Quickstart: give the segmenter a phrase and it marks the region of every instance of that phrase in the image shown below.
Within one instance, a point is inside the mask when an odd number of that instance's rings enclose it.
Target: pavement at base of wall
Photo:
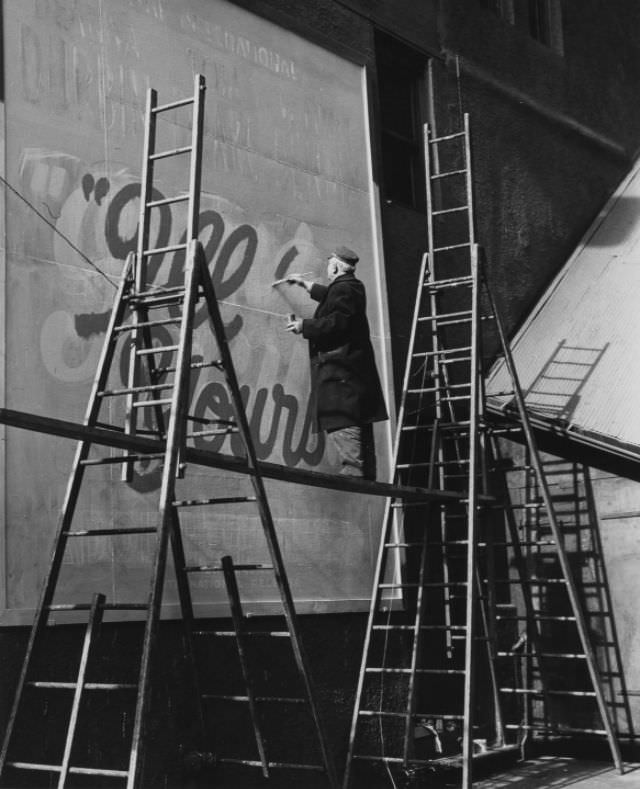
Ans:
[[[507,772],[498,774],[474,783],[474,789],[640,789],[640,763],[628,763],[624,765],[624,773],[620,774],[610,763],[596,762],[557,756],[546,756],[532,759],[514,766]]]

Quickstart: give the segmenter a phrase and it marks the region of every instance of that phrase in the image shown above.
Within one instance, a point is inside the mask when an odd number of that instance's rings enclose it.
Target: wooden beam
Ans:
[[[541,451],[568,461],[575,462],[621,477],[640,482],[640,454],[637,448],[631,445],[625,446],[615,440],[580,432],[553,419],[545,419],[530,410],[529,417],[538,447]],[[514,427],[520,425],[519,417],[511,409],[507,411],[489,402],[486,409],[486,419],[496,427]],[[517,443],[523,443],[523,437],[517,433],[504,436]]]
[[[384,497],[392,497],[412,502],[454,503],[466,499],[466,494],[415,487],[403,487],[386,483],[369,481],[358,478],[299,469],[267,462],[259,462],[258,471],[264,478],[304,485]],[[141,454],[163,452],[165,448],[164,441],[138,436],[128,436],[116,428],[90,427],[82,424],[0,407],[0,423],[13,427],[80,441],[84,441]],[[188,447],[184,459],[188,463],[246,474],[252,473],[245,460],[239,457]],[[489,497],[480,497],[489,502]]]

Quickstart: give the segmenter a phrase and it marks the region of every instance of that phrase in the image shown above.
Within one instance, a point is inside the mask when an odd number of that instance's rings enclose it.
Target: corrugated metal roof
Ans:
[[[598,437],[604,443],[640,446],[640,159],[599,216],[513,341],[512,351],[528,408],[547,421]],[[488,376],[487,389],[490,403],[504,403],[506,398],[491,397],[492,393],[510,390],[504,363],[498,363]]]

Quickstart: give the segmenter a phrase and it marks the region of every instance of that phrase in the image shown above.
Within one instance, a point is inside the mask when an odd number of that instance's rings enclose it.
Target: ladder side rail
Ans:
[[[148,204],[152,192],[153,170],[153,159],[151,158],[155,151],[156,117],[154,110],[157,105],[157,92],[152,88],[147,89],[145,117],[145,132],[143,144],[143,159],[141,179],[137,245],[134,274],[134,289],[137,294],[146,290],[146,278],[147,260],[144,253],[148,246],[149,230],[149,211]],[[127,379],[127,388],[132,389],[140,385],[140,361],[136,352],[140,347],[141,336],[140,329],[134,327],[128,339],[130,351]],[[125,412],[124,431],[126,435],[136,435],[138,419],[138,410],[134,405],[137,396],[132,392],[125,398]],[[123,464],[121,475],[122,481],[131,482],[133,475],[133,461]],[[133,309],[132,319],[134,326],[146,320],[145,316],[141,317],[139,309]]]
[[[632,717],[627,689],[615,619],[613,615],[613,606],[606,565],[603,559],[603,547],[595,510],[593,487],[589,468],[581,463],[586,498],[591,511],[590,520],[592,524],[592,539],[599,566],[599,573],[602,580],[602,591],[609,614],[608,623],[615,656],[615,660],[618,669],[621,694],[628,732],[631,739],[635,739]]]
[[[381,535],[374,574],[374,585],[370,603],[369,612],[356,691],[350,731],[346,766],[343,779],[343,789],[349,789],[351,778],[351,766],[353,761],[361,701],[366,675],[366,669],[371,642],[375,617],[381,603],[382,593],[380,585],[385,568],[386,558],[385,544],[389,540],[393,519],[390,508],[388,508]]]
[[[587,666],[595,693],[598,707],[601,715],[615,766],[622,775],[623,769],[619,747],[613,728],[598,672],[594,650],[590,642],[585,616],[579,598],[576,585],[564,546],[561,529],[557,520],[549,488],[544,472],[511,352],[506,337],[492,294],[488,292],[506,364],[512,383],[520,418],[527,443],[531,452],[531,462],[539,482],[543,499],[549,520],[549,525],[552,531],[569,599],[573,610],[580,639],[585,653]]]
[[[150,210],[148,206],[153,190],[154,155],[156,146],[156,136],[157,114],[155,110],[157,106],[157,91],[150,87],[147,92],[145,134],[143,146],[143,163],[141,179],[141,188],[139,212],[135,283],[136,292],[140,293],[145,291],[147,287],[146,275],[147,269],[147,258],[145,253],[148,248],[150,228],[149,216]]]
[[[188,216],[187,227],[187,241],[198,238],[201,184],[202,176],[202,160],[204,117],[204,102],[206,89],[204,75],[196,74],[194,80],[194,88],[192,134],[190,163]]]
[[[509,504],[509,492],[507,482],[503,474],[498,474],[497,478],[501,486],[501,496],[506,503],[504,514],[511,543],[510,547],[513,554],[513,564],[518,574],[526,620],[524,649],[532,650],[536,657],[538,668],[543,678],[545,669],[542,656],[541,636],[530,592],[529,575],[526,564],[526,559],[521,546],[518,528],[513,511]],[[501,456],[494,436],[489,441],[490,460],[494,466]],[[549,703],[546,691],[547,687],[546,682],[542,680],[541,685],[545,708],[549,709]],[[528,718],[528,705],[530,701],[528,694],[523,694],[523,707],[525,711],[525,718]],[[525,665],[529,675],[531,660],[527,659]],[[524,739],[528,736],[525,729]],[[524,740],[520,746],[524,749]],[[519,640],[522,634],[518,633]],[[522,678],[527,681],[527,676]]]
[[[3,772],[23,692],[33,656],[36,641],[48,617],[48,608],[52,601],[66,546],[67,539],[65,533],[71,525],[85,468],[82,463],[88,456],[91,446],[89,439],[78,442],[57,528],[47,574],[42,586],[39,600],[31,630],[22,667],[18,681],[0,755],[0,777]],[[91,392],[83,425],[90,426],[95,424],[102,402],[97,393],[105,388],[115,351],[116,338],[114,329],[121,319],[124,312],[124,294],[130,283],[131,277],[131,256],[125,263],[106,332],[106,336],[98,364],[97,373]]]
[[[391,480],[399,482],[396,468],[399,458],[400,444],[403,436],[402,431],[406,410],[407,394],[411,377],[412,361],[415,348],[418,321],[423,295],[423,287],[428,266],[429,254],[423,252],[418,280],[418,286],[417,290],[408,348],[403,379],[401,399],[396,424],[395,438],[393,447]]]
[[[505,732],[496,666],[496,601],[493,523],[485,516],[485,552],[487,567],[486,602],[479,570],[475,570],[483,629],[486,639],[486,646],[494,709],[494,725],[499,744],[503,745],[505,741]],[[475,203],[472,175],[472,161],[470,116],[466,111],[463,115],[464,137],[464,161],[466,198],[468,209],[468,229],[470,248],[477,281],[477,319],[474,323],[477,333],[477,396],[479,425],[486,426],[486,390],[483,366],[484,352],[483,334],[480,314],[482,294],[480,284],[483,272],[478,268],[479,264],[474,252],[476,236]],[[481,429],[478,437],[481,468],[481,491],[486,496],[489,490],[488,475],[488,437],[485,429]]]
[[[353,759],[360,708],[375,617],[381,602],[382,592],[380,585],[386,566],[385,544],[389,541],[395,520],[391,504],[393,500],[389,497],[386,501],[379,546],[373,577],[373,586],[360,668],[356,690],[350,733],[346,766],[343,783],[344,789],[349,789],[351,765]],[[403,434],[402,430],[406,409],[407,393],[411,376],[412,358],[414,353],[418,322],[423,295],[423,289],[429,258],[428,253],[424,253],[422,257],[410,336],[404,373],[400,406],[398,413],[393,450],[391,479],[399,483],[397,467]]]
[[[308,662],[300,637],[295,607],[264,485],[260,472],[247,418],[229,348],[212,281],[200,242],[193,241],[200,282],[208,307],[208,314],[219,348],[223,366],[229,387],[241,435],[243,436],[249,470],[266,541],[273,564],[275,578],[283,604],[283,609],[290,633],[294,655],[304,684],[309,706],[315,725],[324,764],[330,784],[337,789],[338,785],[335,770],[324,731],[317,708],[312,679],[307,668]]]
[[[196,669],[196,658],[194,646],[194,637],[195,617],[192,596],[186,569],[187,564],[177,508],[172,503],[169,507],[170,527],[170,537],[176,583],[182,618],[185,656],[191,675],[190,679],[192,684],[196,703],[196,714],[199,734],[202,740],[201,748],[204,748],[207,729],[205,712],[202,699],[200,678]]]
[[[433,199],[431,179],[432,170],[431,165],[431,143],[432,131],[429,123],[423,124],[423,153],[425,169],[426,185],[427,232],[428,254],[433,266],[434,254],[434,248],[433,209]]]
[[[230,605],[231,616],[234,628],[236,643],[244,682],[247,692],[248,702],[253,729],[264,778],[270,778],[269,766],[264,742],[261,730],[255,694],[248,664],[244,632],[243,615],[237,579],[232,557],[227,555],[221,558],[221,565]]]
[[[472,323],[471,352],[472,364],[470,408],[469,447],[469,481],[467,511],[467,559],[466,582],[466,633],[463,725],[462,776],[462,789],[469,789],[472,785],[472,751],[475,678],[476,600],[477,595],[476,576],[477,547],[478,503],[477,467],[479,447],[478,433],[479,425],[479,411],[478,402],[479,396],[477,371],[479,356],[478,339],[479,285],[477,252],[475,250],[471,257],[472,273]]]
[[[470,248],[472,248],[476,241],[475,234],[476,230],[475,223],[473,184],[471,176],[471,165],[472,161],[471,154],[471,146],[470,123],[469,113],[464,113],[464,141],[466,178],[466,191],[468,211],[468,223]]]
[[[160,493],[157,537],[148,602],[148,614],[145,628],[139,679],[139,686],[134,723],[127,789],[133,789],[141,785],[144,743],[142,735],[150,690],[151,656],[154,650],[157,635],[169,539],[171,533],[175,528],[173,517],[173,505],[176,473],[179,459],[179,451],[185,427],[189,392],[191,348],[195,307],[197,296],[197,279],[195,273],[196,254],[193,246],[197,242],[193,242],[187,256],[185,270],[185,297],[176,362],[176,380],[172,394],[171,410]]]
[[[92,602],[84,638],[78,675],[75,689],[62,762],[58,780],[57,789],[64,789],[69,773],[71,755],[84,688],[91,645],[98,629],[100,627],[105,599],[104,595],[99,593],[94,595]]]
[[[426,601],[425,586],[427,574],[428,542],[428,528],[431,516],[432,505],[428,503],[424,517],[424,526],[422,532],[422,540],[420,564],[418,579],[416,606],[412,638],[412,652],[411,656],[403,752],[403,765],[406,769],[412,753],[413,745],[413,735],[416,701],[416,671],[420,663],[423,641],[421,633],[426,607]],[[438,424],[437,419],[434,425],[434,430],[429,467],[428,486],[433,485],[435,473],[435,457],[437,449]]]
[[[440,358],[441,343],[436,321],[431,321],[431,338],[433,354],[433,377],[435,389],[435,418],[432,439],[432,447],[437,447],[437,451],[431,454],[437,464],[439,485],[442,490],[446,489],[445,473],[445,455],[443,445],[439,437],[438,428],[444,417],[441,388],[450,386],[447,366]],[[433,219],[434,207],[431,160],[433,156],[439,168],[437,144],[431,142],[433,132],[429,124],[424,124],[424,152],[427,207],[428,246],[431,265],[427,273],[431,282],[437,281]],[[442,559],[445,635],[447,654],[451,657],[453,653],[453,638],[451,628],[453,624],[452,607],[452,594],[449,552],[447,548],[447,518],[445,509],[441,508],[439,515],[441,540],[443,553]],[[435,289],[431,289],[429,294],[430,316],[438,315],[438,296]],[[450,421],[454,421],[453,405],[450,400],[447,407]],[[454,445],[459,456],[458,440]]]

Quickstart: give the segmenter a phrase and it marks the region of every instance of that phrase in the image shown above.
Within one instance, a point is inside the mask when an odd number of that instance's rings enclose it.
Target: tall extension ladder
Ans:
[[[236,571],[272,570],[283,606],[288,635],[303,688],[303,699],[274,699],[305,703],[310,714],[320,752],[319,764],[276,764],[323,771],[332,787],[338,786],[317,709],[292,597],[211,278],[198,233],[205,79],[197,74],[193,97],[159,106],[155,90],[148,93],[140,216],[137,255],[129,255],[120,281],[84,423],[131,436],[151,432],[157,439],[158,451],[94,457],[90,439],[79,442],[58,527],[53,553],[34,621],[0,758],[0,778],[3,785],[18,771],[47,772],[58,776],[57,786],[62,789],[71,777],[80,775],[121,779],[129,789],[142,786],[145,739],[150,696],[152,662],[156,647],[169,542],[173,553],[176,581],[185,633],[185,654],[197,701],[196,716],[203,739],[198,745],[205,751],[205,717],[194,657],[194,615],[189,577],[193,572],[222,572],[227,588],[241,666],[248,693],[235,699],[249,704],[259,759],[215,759],[259,766],[266,776],[274,763],[267,758],[257,706],[266,700],[255,695],[244,648],[246,636],[236,577]],[[58,583],[68,543],[81,539],[151,534],[156,543],[150,569],[150,590],[146,602],[111,602],[100,592],[91,601],[57,603],[55,597],[65,590]],[[74,518],[85,471],[103,464],[122,464],[124,480],[130,478],[136,463],[162,462],[162,481],[159,494],[157,526],[93,529],[85,523],[75,525]],[[178,511],[183,507],[255,501],[272,564],[235,564],[228,555],[215,565],[187,566]],[[187,476],[181,459],[187,440],[194,435],[221,435],[232,432],[241,434],[254,495],[180,500],[176,481]],[[87,697],[109,692],[133,694],[135,700],[128,766],[78,765],[75,753]],[[96,662],[96,637],[104,611],[141,611],[146,618],[137,683],[90,681],[91,668]],[[73,681],[36,678],[51,616],[89,611],[77,674]],[[29,693],[50,693],[49,708],[67,690],[73,697],[60,753],[23,758],[25,722],[21,720]],[[189,414],[191,371],[205,366],[220,372],[234,406],[235,421],[197,419]],[[149,247],[152,211],[180,202],[188,202],[188,225],[183,244]],[[189,158],[189,194],[159,199],[153,188],[155,163],[171,157]],[[181,110],[192,106],[191,143],[171,150],[157,150],[156,120],[164,113]],[[203,301],[219,357],[206,363],[192,353],[195,309]],[[171,271],[171,286],[156,286],[148,269],[168,252],[184,255],[184,281],[178,284],[180,272]],[[131,339],[127,386],[111,383],[116,350],[127,336]],[[100,422],[101,408],[113,400],[126,403],[123,425]],[[177,326],[179,337],[171,346],[154,341],[154,327]],[[142,409],[152,413],[156,425],[150,432],[140,425],[137,416]]]
[[[464,130],[436,137],[426,125],[424,139],[427,190],[428,248],[420,273],[394,450],[395,483],[422,485],[465,493],[466,504],[410,507],[398,500],[388,500],[381,540],[349,742],[344,788],[351,786],[355,763],[411,773],[441,769],[461,769],[460,785],[465,789],[472,785],[472,758],[519,746],[507,738],[512,728],[522,740],[529,729],[517,700],[531,693],[544,705],[564,688],[547,688],[544,669],[553,645],[543,644],[545,623],[555,618],[574,630],[582,649],[573,657],[584,662],[587,690],[566,692],[595,700],[602,727],[589,731],[607,738],[616,765],[621,769],[620,756],[582,607],[506,338],[485,276],[482,254],[475,241],[469,119],[464,115]],[[503,354],[509,370],[514,403],[529,454],[528,473],[535,475],[541,497],[534,505],[545,510],[551,536],[545,538],[559,565],[559,578],[544,578],[542,572],[532,574],[524,556],[526,536],[516,521],[517,512],[529,512],[530,502],[511,505],[497,454],[498,432],[486,421],[483,358],[497,349]],[[539,684],[534,688],[511,682],[512,661],[520,659],[524,643],[531,660],[538,660]],[[570,611],[556,617],[542,596],[533,601],[531,590],[547,583],[566,596]],[[524,619],[528,625],[526,637],[513,625]]]

